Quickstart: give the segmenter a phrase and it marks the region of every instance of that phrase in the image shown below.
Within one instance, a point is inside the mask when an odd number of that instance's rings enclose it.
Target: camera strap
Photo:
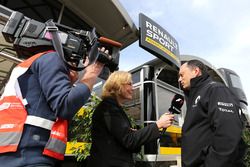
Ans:
[[[58,54],[63,60],[65,63],[66,61],[64,57],[64,54],[61,42],[57,32],[58,32],[58,28],[52,20],[50,20],[46,22],[46,33],[48,30],[48,33],[49,31],[52,37],[52,43],[54,48]]]
[[[64,54],[61,42],[58,36],[58,27],[56,27],[54,22],[51,20],[50,20],[44,24],[48,25],[46,27],[46,33],[47,31],[50,32],[52,39],[51,38],[53,46],[56,51],[58,54],[66,64],[66,61],[64,57]],[[57,111],[55,115],[59,114],[57,113]]]

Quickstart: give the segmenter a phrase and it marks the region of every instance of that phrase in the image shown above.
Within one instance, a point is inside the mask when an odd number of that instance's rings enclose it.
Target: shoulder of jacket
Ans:
[[[60,59],[60,58],[57,53],[58,52],[49,52],[47,53],[46,53],[41,56],[36,60],[38,61],[42,61],[46,60],[51,61],[49,60],[53,61],[54,60],[55,62],[56,59]]]
[[[208,83],[207,86],[209,88],[227,88],[225,85],[219,82],[213,81],[212,81]]]
[[[105,112],[115,112],[113,111],[117,112],[115,111],[120,110],[120,108],[114,101],[110,101],[110,100],[105,99],[103,100],[102,100],[98,106],[98,108],[102,108],[104,111]]]
[[[208,92],[204,94],[209,94],[215,91],[217,92],[217,90],[222,89],[227,89],[227,87],[221,83],[219,82],[213,81],[208,82],[202,89],[202,92]]]
[[[56,52],[49,52],[44,54],[38,58],[32,63],[31,68],[35,68],[33,69],[36,70],[40,68],[40,67],[43,68],[51,68],[56,69],[58,68],[63,69],[67,71],[69,70],[61,58],[60,58]]]
[[[211,87],[207,88],[211,90],[212,89],[216,89],[220,90],[218,89],[226,91],[233,96],[230,96],[236,101],[234,102],[239,102],[239,100],[235,94],[230,90],[231,89],[222,83],[213,81],[208,84],[209,86]]]

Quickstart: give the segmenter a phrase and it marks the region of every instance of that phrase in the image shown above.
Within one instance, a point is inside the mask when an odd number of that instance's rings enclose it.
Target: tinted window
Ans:
[[[232,86],[236,88],[238,88],[242,89],[242,85],[240,79],[237,75],[232,74],[228,75],[230,76]]]
[[[140,71],[135,71],[137,72],[133,72],[132,75],[132,79],[134,84],[140,82]]]
[[[157,79],[162,81],[168,84],[177,88],[179,87],[178,82],[178,72],[177,70],[173,70],[169,69],[165,68],[167,69],[163,69],[159,74],[157,78]]]
[[[136,87],[133,92],[133,96],[132,100],[126,102],[124,106],[125,106],[125,110],[127,114],[133,118],[134,120],[139,121],[141,120],[141,109],[140,92],[140,87]]]

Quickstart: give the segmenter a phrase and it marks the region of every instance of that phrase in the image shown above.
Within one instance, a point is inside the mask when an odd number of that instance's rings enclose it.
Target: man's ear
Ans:
[[[200,68],[196,67],[195,67],[194,71],[195,73],[196,78],[197,77],[202,75]]]

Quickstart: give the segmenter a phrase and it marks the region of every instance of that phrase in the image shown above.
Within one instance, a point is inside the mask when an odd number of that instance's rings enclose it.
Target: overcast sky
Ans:
[[[139,18],[138,19],[139,13],[143,13],[163,27],[165,29],[178,41],[179,45],[180,54],[186,54],[201,57],[209,62],[217,68],[228,68],[236,72],[240,76],[244,90],[249,102],[250,96],[250,69],[246,68],[250,66],[250,0],[170,0],[119,0],[128,13],[138,28]],[[122,51],[120,59],[120,70],[129,70],[150,60],[156,58],[139,47],[138,42],[136,42]]]

